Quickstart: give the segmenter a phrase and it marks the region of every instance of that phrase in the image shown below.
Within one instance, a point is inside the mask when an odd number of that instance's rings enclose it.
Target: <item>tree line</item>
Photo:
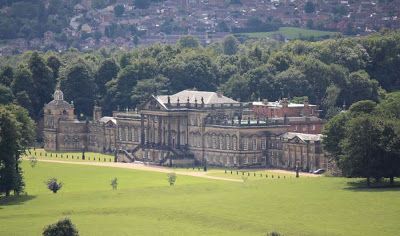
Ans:
[[[241,42],[233,36],[228,36],[221,42],[212,44],[206,47],[201,46],[198,40],[191,36],[182,37],[176,45],[157,45],[129,50],[105,49],[88,52],[80,52],[74,49],[61,53],[49,51],[45,53],[31,52],[0,59],[0,103],[15,102],[26,108],[35,120],[39,120],[42,113],[43,105],[51,100],[51,96],[57,83],[59,83],[67,101],[73,101],[78,115],[91,116],[92,108],[95,102],[99,103],[107,115],[117,109],[134,108],[145,100],[152,94],[174,93],[184,89],[193,89],[223,92],[226,96],[243,101],[251,101],[260,99],[277,100],[285,97],[292,98],[307,96],[311,102],[320,105],[326,118],[332,117],[340,111],[343,105],[349,106],[355,102],[368,99],[376,102],[388,91],[400,90],[400,73],[397,69],[400,65],[400,32],[383,32],[368,37],[331,39],[318,42],[308,42],[299,40],[283,43],[267,39],[256,40]]]

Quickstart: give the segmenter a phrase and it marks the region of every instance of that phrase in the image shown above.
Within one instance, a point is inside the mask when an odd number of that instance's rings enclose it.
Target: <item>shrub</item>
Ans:
[[[176,180],[177,177],[175,173],[171,172],[173,173],[169,173],[168,176],[168,181],[171,187],[172,186],[175,184]]]
[[[278,232],[272,231],[274,232],[270,232],[266,234],[268,235],[265,236],[284,236]]]
[[[58,191],[62,188],[63,184],[62,182],[58,182],[56,178],[50,178],[46,183],[48,189],[52,191],[53,193],[57,193],[57,191]]]
[[[59,220],[57,223],[46,226],[43,232],[43,236],[79,236],[79,235],[78,231],[75,226],[70,220],[71,219],[65,218],[67,219]]]

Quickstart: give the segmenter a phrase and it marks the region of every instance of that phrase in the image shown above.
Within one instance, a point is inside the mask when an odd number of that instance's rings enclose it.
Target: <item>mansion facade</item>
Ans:
[[[153,96],[136,110],[116,111],[112,117],[102,116],[101,107],[94,106],[93,121],[79,121],[74,114],[74,105],[63,100],[63,92],[57,89],[54,94],[54,100],[44,106],[44,148],[49,151],[86,151],[115,153],[116,160],[124,162],[147,161],[163,165],[173,164],[180,165],[209,165],[233,167],[271,167],[292,169],[298,166],[304,170],[312,170],[329,167],[326,155],[322,148],[320,134],[308,134],[289,132],[291,127],[290,120],[286,117],[261,117],[253,113],[253,103],[241,103],[215,92],[185,90],[172,95]]]

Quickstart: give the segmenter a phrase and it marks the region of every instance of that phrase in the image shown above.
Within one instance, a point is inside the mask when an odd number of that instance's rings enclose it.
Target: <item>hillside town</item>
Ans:
[[[32,33],[34,27],[27,29],[30,25],[23,26],[14,32],[8,32],[12,27],[7,25],[7,18],[18,17],[24,20],[30,15],[19,8],[18,1],[10,5],[4,5],[0,10],[2,16],[0,20],[0,55],[7,55],[14,54],[28,50],[49,50],[64,51],[72,46],[81,50],[88,50],[111,46],[129,49],[142,45],[160,43],[175,44],[182,35],[194,35],[204,45],[218,41],[229,34],[238,34],[257,32],[273,32],[284,26],[337,32],[347,35],[363,35],[375,32],[382,28],[395,29],[400,28],[400,0],[369,1],[329,0],[320,1],[290,0],[172,0],[161,1],[103,0],[59,1],[44,1],[43,9],[46,13],[47,23],[36,32]],[[58,10],[53,10],[55,2],[62,2],[68,14],[60,17]],[[286,40],[285,37],[274,37],[280,40]]]

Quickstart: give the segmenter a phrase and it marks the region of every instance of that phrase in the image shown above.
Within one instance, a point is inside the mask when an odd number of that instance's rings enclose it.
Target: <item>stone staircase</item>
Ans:
[[[180,149],[167,146],[157,145],[139,145],[131,150],[119,149],[117,153],[117,158],[118,162],[133,163],[131,162],[139,161],[146,162],[158,165],[166,166],[175,165],[179,165],[183,163],[195,163],[194,156],[190,151],[183,147]],[[150,156],[150,153],[154,154],[156,156]]]
[[[156,145],[137,145],[133,150],[128,150],[120,149],[117,154],[118,154],[118,162],[131,162],[140,161],[147,162],[159,165],[166,165],[168,166],[174,163],[185,162],[190,162],[191,159],[194,164],[194,155],[184,148],[180,149],[170,147],[166,146]],[[154,156],[150,156],[152,152]]]
[[[136,160],[134,156],[135,155],[133,155],[126,150],[122,149],[119,149],[117,152],[117,161],[120,162],[130,163],[135,161]]]

